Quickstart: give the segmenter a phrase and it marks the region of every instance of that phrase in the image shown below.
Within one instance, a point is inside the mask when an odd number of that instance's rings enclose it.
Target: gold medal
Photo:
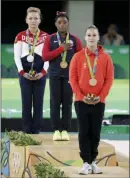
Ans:
[[[61,68],[65,69],[65,67],[66,69],[68,65],[66,61],[62,61],[60,64]]]
[[[94,78],[90,79],[89,82],[90,86],[96,86],[97,82],[98,81]]]

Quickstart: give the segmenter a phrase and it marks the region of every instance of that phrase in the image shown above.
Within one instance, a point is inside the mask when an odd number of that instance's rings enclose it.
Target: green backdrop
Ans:
[[[125,79],[129,78],[129,46],[121,46],[117,47],[109,46],[104,46],[105,50],[109,53],[112,58],[114,64],[115,70],[115,78],[120,79],[126,78]],[[1,49],[2,56],[1,63],[2,78],[15,78],[19,75],[17,75],[17,71],[16,67],[14,63],[13,46],[12,44],[8,45],[2,45],[1,47],[2,51]]]
[[[122,46],[118,47],[104,46],[105,50],[111,55],[115,68],[115,78],[114,83],[107,99],[106,105],[105,116],[106,117],[108,117],[114,114],[128,114],[129,112],[129,79],[128,81],[129,75],[129,46]],[[3,45],[1,46],[2,50],[2,68],[1,66],[2,72],[2,118],[21,118],[21,96],[18,78],[18,73],[16,67],[14,63],[13,54],[13,45]],[[49,84],[47,79],[47,83],[45,91],[44,101],[43,116],[49,118],[50,114],[50,108],[49,101],[50,103],[49,88]],[[76,116],[73,106],[73,118],[77,117]]]

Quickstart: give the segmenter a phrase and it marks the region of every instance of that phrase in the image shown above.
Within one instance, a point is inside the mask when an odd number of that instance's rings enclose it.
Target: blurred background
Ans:
[[[124,125],[128,125],[130,119],[129,114],[129,24],[129,1],[102,1],[97,1],[2,1],[1,5],[2,7],[2,23],[1,27],[2,33],[1,38],[2,42],[1,47],[1,66],[2,88],[2,105],[1,109],[2,125],[3,132],[5,128],[19,130],[21,127],[21,99],[19,83],[17,70],[14,62],[13,55],[13,45],[15,37],[20,31],[26,30],[27,26],[25,22],[26,11],[28,7],[32,6],[40,8],[42,12],[43,18],[40,28],[50,34],[56,32],[56,29],[54,23],[54,19],[57,11],[66,11],[70,19],[70,32],[78,36],[85,46],[84,37],[85,31],[88,26],[92,24],[96,25],[99,29],[100,35],[100,44],[104,46],[105,50],[111,55],[114,64],[115,70],[115,77],[114,84],[109,95],[107,99],[105,112],[104,119],[104,124],[122,125],[119,132],[124,133],[128,132],[128,127],[123,127]],[[45,131],[50,131],[52,127],[47,123],[50,122],[49,115],[50,117],[49,94],[49,87],[47,82],[44,99],[44,106],[43,110],[44,120],[44,127],[43,127]],[[73,118],[71,131],[76,131],[76,115],[73,106]],[[114,130],[115,133],[118,133],[120,127],[116,127]],[[115,36],[118,36],[120,40],[117,42],[115,42]],[[106,121],[111,121],[110,123]]]

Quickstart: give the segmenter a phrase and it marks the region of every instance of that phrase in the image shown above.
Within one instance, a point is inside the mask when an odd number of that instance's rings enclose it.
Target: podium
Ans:
[[[69,166],[82,166],[82,161],[79,155],[78,136],[76,135],[71,135],[70,137],[70,141],[52,141],[52,134],[46,134],[42,135],[35,135],[32,137],[39,141],[42,141],[42,145],[38,147],[36,146],[31,146],[27,147],[26,152],[27,158],[30,153],[33,156],[34,153],[40,156],[45,158],[53,164],[53,165],[58,166],[68,165]],[[98,156],[96,160],[98,165],[101,166],[116,166],[117,164],[115,150],[114,146],[111,145],[102,141],[101,141],[98,148],[99,153]],[[31,160],[32,160],[31,156],[30,159]]]
[[[33,138],[37,140],[38,141],[42,141],[42,142],[41,146],[27,146],[26,149],[26,164],[29,168],[33,176],[34,174],[34,165],[41,160],[42,161],[51,163],[55,166],[61,168],[59,167],[65,168],[65,172],[67,170],[75,169],[81,167],[83,163],[79,155],[78,136],[79,135],[70,135],[70,141],[52,141],[52,134],[44,134],[42,135],[33,135]],[[97,158],[96,161],[99,166],[104,167],[113,167],[117,166],[117,163],[115,150],[114,146],[111,145],[102,141],[101,141],[98,148],[99,153]]]
[[[83,177],[77,173],[81,167],[83,163],[81,158],[80,157],[79,153],[78,136],[77,134],[70,134],[70,141],[53,141],[52,138],[52,133],[50,134],[44,134],[32,135],[33,138],[38,141],[41,141],[41,145],[29,146],[15,146],[15,145],[11,143],[10,145],[9,158],[9,173],[10,173],[9,177],[12,178],[21,178],[24,173],[24,178],[29,178],[29,176],[24,170],[28,169],[32,177],[35,177],[35,174],[34,165],[40,162],[41,161],[50,163],[56,167],[64,171],[66,175],[70,178],[74,178]],[[96,159],[96,162],[99,167],[101,167],[103,174],[99,175],[87,175],[87,178],[92,177],[97,177],[112,178],[110,177],[128,178],[128,169],[124,169],[129,167],[129,164],[127,160],[125,160],[123,156],[121,156],[115,152],[115,150],[114,146],[105,142],[101,141],[100,141],[98,149],[99,153]]]

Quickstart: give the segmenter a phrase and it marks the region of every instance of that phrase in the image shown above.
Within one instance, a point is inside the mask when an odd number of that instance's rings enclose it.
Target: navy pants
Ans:
[[[69,129],[72,116],[72,106],[73,96],[71,87],[69,83],[68,82],[68,78],[58,77],[51,77],[49,81],[50,87],[50,116],[52,124],[53,130],[61,130],[59,131],[65,130],[67,131]],[[60,118],[60,106],[61,108],[62,113],[61,116],[61,121]],[[62,108],[61,106],[62,104]]]
[[[21,91],[22,103],[22,111],[23,127],[23,131],[27,133],[38,134],[40,131],[42,118],[43,116],[43,100],[45,87],[46,81],[46,76],[42,77],[40,80],[32,81],[27,79],[22,76],[20,76],[19,79]],[[33,108],[33,112],[32,110]]]
[[[88,162],[89,164],[96,159],[96,158],[98,154],[98,147],[100,140],[100,135],[102,123],[103,118],[104,114],[105,104],[101,102],[95,105],[91,105],[85,104],[86,103],[80,101],[76,101],[75,104],[75,108],[78,120],[78,122],[79,136],[78,134],[80,153],[80,157],[82,158],[83,162]]]

